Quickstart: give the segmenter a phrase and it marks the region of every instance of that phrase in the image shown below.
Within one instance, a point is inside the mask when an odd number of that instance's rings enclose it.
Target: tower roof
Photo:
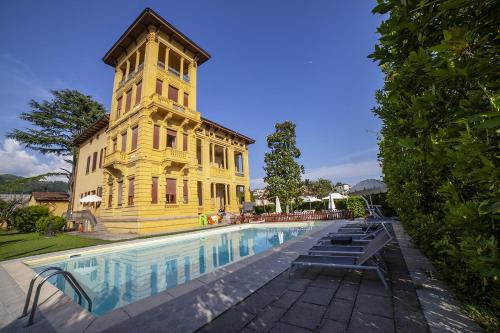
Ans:
[[[120,55],[131,43],[135,42],[137,37],[142,33],[147,30],[150,25],[155,26],[160,31],[164,32],[198,57],[198,64],[201,64],[210,59],[210,54],[203,49],[168,22],[162,17],[150,8],[145,8],[142,12],[115,43],[102,59],[107,64],[111,66],[115,66],[117,60]]]

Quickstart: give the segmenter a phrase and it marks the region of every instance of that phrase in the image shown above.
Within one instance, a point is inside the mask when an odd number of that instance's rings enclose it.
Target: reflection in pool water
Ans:
[[[89,295],[93,303],[93,314],[101,315],[109,311],[181,284],[226,265],[283,243],[309,231],[322,224],[313,222],[299,227],[277,227],[255,226],[240,229],[228,232],[213,233],[200,238],[200,234],[193,234],[193,238],[175,241],[167,241],[150,245],[144,244],[115,251],[70,259],[33,268],[38,271],[48,266],[57,266],[72,273]],[[77,296],[60,275],[51,282],[77,302]]]

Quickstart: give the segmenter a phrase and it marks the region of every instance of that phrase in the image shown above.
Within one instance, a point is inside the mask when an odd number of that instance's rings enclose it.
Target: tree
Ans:
[[[267,137],[267,142],[270,152],[265,153],[265,164],[264,169],[266,173],[264,180],[266,184],[267,197],[279,197],[282,204],[290,205],[299,198],[301,194],[302,186],[301,176],[304,172],[304,167],[298,164],[296,160],[301,156],[300,150],[296,146],[295,124],[288,121],[275,124],[275,132]]]
[[[333,190],[333,185],[331,181],[332,180],[325,179],[323,178],[319,178],[319,179],[315,181],[311,181],[309,180],[304,182],[304,186],[305,186],[307,192],[314,196],[318,198],[322,198],[330,194]]]
[[[386,15],[378,30],[381,36],[371,58],[378,61],[385,76],[384,88],[376,93],[378,105],[373,111],[383,122],[379,154],[385,181],[389,189],[387,199],[395,209],[414,240],[433,262],[443,278],[460,292],[458,296],[464,301],[489,308],[494,313],[500,313],[500,256],[498,246],[500,235],[498,225],[500,213],[500,161],[498,154],[500,131],[500,94],[498,77],[500,52],[498,40],[499,2],[490,0],[480,1],[417,1],[379,0],[374,13]]]
[[[70,164],[70,169],[63,169],[65,176],[68,178],[70,198],[68,208],[68,212],[71,207],[77,148],[72,141],[91,125],[107,113],[103,105],[93,100],[91,96],[85,95],[75,90],[65,90],[56,90],[52,91],[53,98],[50,101],[44,100],[41,103],[34,100],[29,101],[30,111],[21,113],[20,118],[28,122],[32,127],[22,130],[16,129],[9,133],[8,137],[14,139],[22,144],[27,148],[45,154],[54,154],[65,157],[65,161]]]

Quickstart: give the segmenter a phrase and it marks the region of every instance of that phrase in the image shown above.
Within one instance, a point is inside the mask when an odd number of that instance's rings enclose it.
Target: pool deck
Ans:
[[[419,270],[406,263],[402,252],[408,252],[407,248],[401,249],[395,241],[382,252],[389,271],[387,276],[391,281],[391,290],[388,294],[373,274],[309,269],[296,272],[289,281],[286,271],[291,261],[311,247],[325,233],[335,231],[346,221],[336,221],[308,234],[200,277],[184,284],[122,307],[99,317],[94,316],[80,307],[56,288],[49,284],[42,289],[40,310],[37,314],[34,325],[24,330],[27,319],[15,320],[20,314],[30,280],[34,275],[33,271],[23,263],[28,259],[0,262],[0,332],[157,332],[162,331],[181,332],[314,332],[448,332],[478,332],[479,328],[462,317],[431,316],[439,312],[440,302],[422,302],[412,274]],[[400,239],[404,232],[395,225],[396,236]],[[119,243],[123,244],[149,241],[143,239]],[[105,249],[111,245],[100,245],[92,249]],[[64,252],[78,254],[78,249]]]

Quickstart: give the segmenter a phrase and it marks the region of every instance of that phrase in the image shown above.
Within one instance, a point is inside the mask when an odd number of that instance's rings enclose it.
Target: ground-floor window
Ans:
[[[129,178],[129,182],[128,197],[128,205],[134,205],[134,201],[135,183],[135,179],[133,178]]]
[[[169,204],[175,204],[176,202],[176,179],[172,179],[168,178],[166,180],[166,203]]]
[[[197,189],[198,201],[198,205],[201,206],[203,205],[203,183],[200,181],[198,181],[197,184]]]
[[[188,195],[189,197],[188,190],[188,180],[183,180],[183,201],[184,203],[188,203]]]

